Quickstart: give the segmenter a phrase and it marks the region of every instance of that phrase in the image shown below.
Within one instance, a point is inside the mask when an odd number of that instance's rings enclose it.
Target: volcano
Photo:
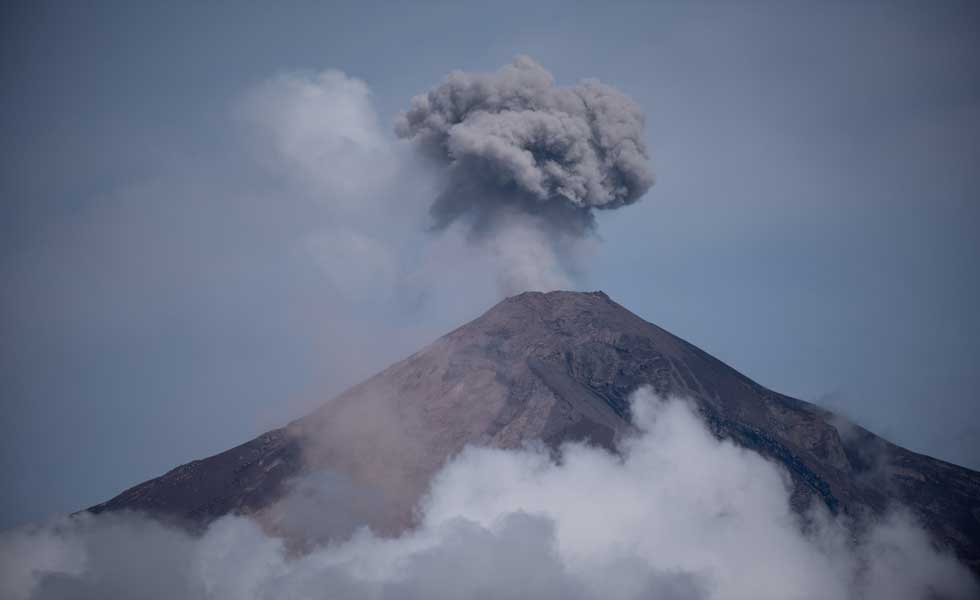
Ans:
[[[557,450],[564,441],[583,441],[616,451],[618,440],[633,433],[628,396],[642,386],[650,386],[658,395],[690,398],[712,433],[761,454],[784,469],[792,485],[791,504],[802,516],[813,503],[858,519],[880,514],[896,504],[909,508],[938,543],[949,547],[975,572],[980,571],[980,473],[903,449],[817,406],[769,390],[691,344],[634,315],[601,292],[527,292],[500,302],[486,313],[322,405],[316,412],[215,456],[185,464],[88,510],[97,513],[127,509],[144,512],[199,528],[226,514],[249,514],[274,529],[287,529],[283,500],[303,474],[332,473],[362,493],[363,520],[380,532],[396,533],[413,524],[413,508],[435,472],[468,444],[513,449],[528,443],[542,443]],[[350,497],[324,500],[322,512],[350,511]]]

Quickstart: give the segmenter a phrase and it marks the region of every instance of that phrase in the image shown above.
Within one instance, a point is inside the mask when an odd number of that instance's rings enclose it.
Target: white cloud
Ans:
[[[377,115],[371,104],[371,93],[367,84],[340,71],[331,69],[316,73],[286,73],[263,82],[246,93],[238,108],[238,114],[251,129],[259,150],[258,156],[271,168],[297,180],[334,207],[354,208],[387,185],[396,168],[392,145],[383,132]]]
[[[167,577],[166,592],[180,591],[188,598],[496,598],[829,599],[972,598],[980,591],[965,568],[932,547],[924,532],[905,514],[897,511],[860,534],[824,513],[814,512],[806,534],[788,504],[787,475],[757,454],[713,438],[685,401],[660,401],[643,389],[635,395],[634,414],[643,433],[625,443],[620,456],[582,445],[567,445],[558,463],[542,447],[511,451],[468,448],[435,477],[418,528],[394,539],[379,538],[362,528],[348,540],[322,546],[300,557],[289,557],[281,540],[267,536],[250,520],[238,517],[221,518],[200,540],[125,516],[86,517],[53,529],[9,535],[2,541],[6,595],[12,599],[55,598],[66,589],[83,590],[93,598],[109,594],[166,598],[135,576],[151,565]],[[32,573],[21,556],[47,556]],[[80,569],[77,548],[86,553]],[[130,557],[116,565],[120,553]],[[59,543],[76,553],[56,549]],[[190,560],[168,556],[173,551]]]

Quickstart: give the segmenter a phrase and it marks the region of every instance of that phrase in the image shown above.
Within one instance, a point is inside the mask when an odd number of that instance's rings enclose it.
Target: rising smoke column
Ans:
[[[549,72],[528,57],[522,56],[492,74],[454,71],[437,87],[412,99],[411,107],[396,120],[397,136],[415,141],[415,148],[444,167],[443,188],[430,207],[434,230],[442,230],[459,221],[469,228],[471,242],[493,242],[507,264],[515,253],[502,250],[500,234],[515,226],[534,226],[548,246],[544,251],[517,253],[533,264],[534,255],[567,259],[563,247],[588,235],[594,228],[594,209],[615,209],[638,201],[654,182],[643,138],[644,118],[638,106],[626,95],[593,79],[566,87],[557,86]],[[541,273],[539,266],[504,264],[503,273]]]

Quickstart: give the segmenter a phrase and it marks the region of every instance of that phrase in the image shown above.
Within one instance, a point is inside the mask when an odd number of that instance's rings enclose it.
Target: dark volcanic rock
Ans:
[[[383,500],[384,509],[372,518],[375,527],[392,533],[411,523],[411,508],[436,470],[468,443],[512,449],[532,439],[554,446],[568,440],[584,440],[613,449],[618,438],[631,431],[628,396],[643,384],[661,393],[692,397],[713,432],[758,452],[785,467],[795,484],[791,502],[800,511],[816,500],[832,511],[858,516],[880,513],[896,501],[911,509],[940,543],[948,544],[974,570],[980,569],[980,473],[902,449],[813,405],[768,390],[694,346],[630,313],[601,293],[525,293],[502,302],[483,315],[328,402],[315,413],[222,454],[187,464],[90,509],[96,512],[126,508],[150,512],[202,525],[225,513],[253,514],[276,526],[275,502],[288,488],[288,479],[304,471],[326,470],[340,473]]]

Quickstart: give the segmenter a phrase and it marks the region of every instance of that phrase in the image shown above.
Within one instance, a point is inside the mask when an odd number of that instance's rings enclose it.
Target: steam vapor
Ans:
[[[0,596],[11,600],[128,597],[193,600],[478,598],[724,600],[976,598],[980,590],[969,572],[953,558],[936,550],[913,519],[901,511],[856,532],[849,524],[815,508],[805,529],[789,505],[787,473],[757,454],[713,437],[685,400],[661,401],[646,389],[634,395],[633,414],[641,434],[621,445],[619,455],[581,444],[566,445],[557,461],[546,449],[534,447],[511,451],[482,448],[465,449],[433,479],[429,495],[420,505],[420,525],[396,538],[381,537],[366,528],[341,528],[354,532],[298,556],[289,553],[282,539],[265,534],[251,518],[225,516],[198,538],[135,515],[91,515],[0,535]],[[316,511],[298,511],[309,527],[318,527]],[[334,485],[321,479],[311,485]]]

